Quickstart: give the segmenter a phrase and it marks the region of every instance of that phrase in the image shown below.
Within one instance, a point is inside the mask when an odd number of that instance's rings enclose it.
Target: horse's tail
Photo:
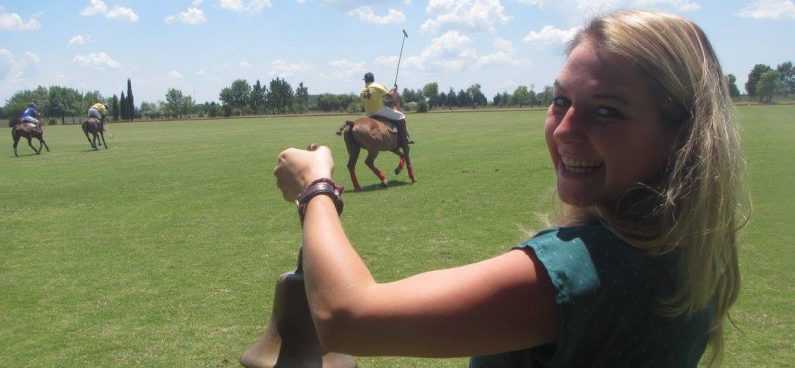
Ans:
[[[341,136],[346,126],[349,126],[351,130],[352,129],[354,122],[349,120],[347,120],[338,130],[336,133],[336,134]]]

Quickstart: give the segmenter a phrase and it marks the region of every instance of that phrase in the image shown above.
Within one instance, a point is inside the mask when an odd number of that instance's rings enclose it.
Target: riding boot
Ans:
[[[400,143],[413,144],[415,143],[410,137],[407,130],[405,118],[397,121],[398,133],[399,136],[401,141]]]

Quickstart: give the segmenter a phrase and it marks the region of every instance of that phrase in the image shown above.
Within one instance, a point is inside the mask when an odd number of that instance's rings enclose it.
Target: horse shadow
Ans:
[[[381,190],[408,185],[413,183],[397,180],[388,180],[386,189],[381,183],[363,186],[359,192],[368,192]],[[351,192],[346,191],[346,194],[351,193],[355,193],[358,191],[349,191]]]

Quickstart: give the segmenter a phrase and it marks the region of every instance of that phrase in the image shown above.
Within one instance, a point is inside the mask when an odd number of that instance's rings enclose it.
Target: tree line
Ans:
[[[40,111],[53,123],[66,124],[66,117],[71,117],[74,124],[77,118],[87,116],[87,109],[96,102],[105,102],[114,121],[132,121],[136,119],[180,119],[191,116],[222,117],[269,114],[298,114],[310,111],[325,112],[362,113],[362,107],[357,93],[337,94],[326,93],[310,96],[308,87],[301,82],[295,88],[287,81],[278,77],[265,84],[257,80],[253,85],[244,79],[237,79],[219,92],[219,102],[196,103],[192,97],[175,88],[169,88],[163,99],[153,102],[142,101],[140,107],[136,108],[130,79],[127,79],[126,91],[122,89],[120,96],[104,97],[97,91],[80,92],[72,88],[58,86],[44,87],[16,92],[0,110],[0,117],[15,119],[30,103],[35,101]],[[552,99],[552,87],[547,85],[537,93],[532,86],[519,86],[511,93],[505,91],[495,94],[490,102],[482,92],[480,84],[476,83],[457,91],[450,87],[447,92],[441,92],[437,82],[431,82],[419,89],[404,88],[400,96],[401,107],[409,111],[423,112],[435,109],[494,107],[522,107],[548,106]],[[775,96],[791,96],[795,91],[795,73],[792,62],[788,60],[775,68],[759,63],[749,72],[745,87],[747,98],[764,102],[771,102]],[[736,82],[737,78],[732,73],[726,76],[731,96],[737,98],[742,96]]]

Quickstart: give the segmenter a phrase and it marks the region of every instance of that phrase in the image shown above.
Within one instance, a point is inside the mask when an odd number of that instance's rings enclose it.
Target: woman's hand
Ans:
[[[317,146],[313,144],[308,147],[308,151],[294,148],[289,148],[281,152],[278,156],[278,162],[273,172],[277,179],[277,186],[282,192],[284,199],[289,202],[295,201],[296,197],[311,183],[316,180],[322,178],[331,178],[334,165],[330,149],[325,146]]]

